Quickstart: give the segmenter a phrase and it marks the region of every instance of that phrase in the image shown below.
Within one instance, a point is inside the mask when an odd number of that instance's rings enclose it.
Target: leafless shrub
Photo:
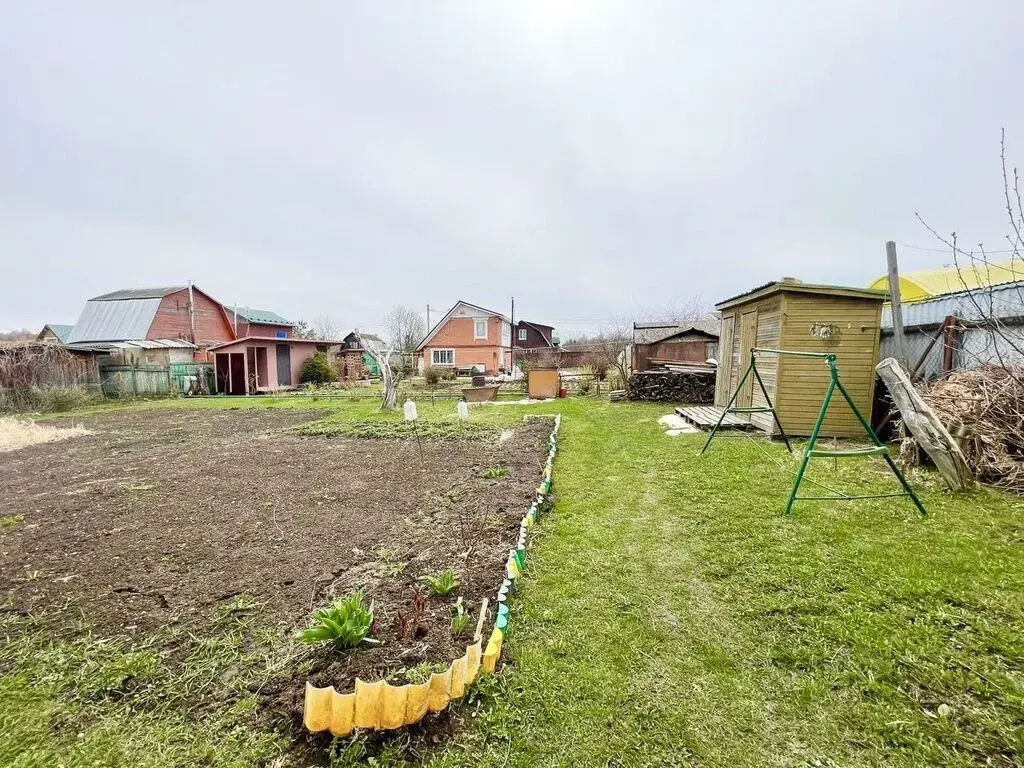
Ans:
[[[62,347],[52,344],[34,343],[0,348],[0,411],[62,411],[92,402],[99,398],[98,370],[93,358],[72,354]]]

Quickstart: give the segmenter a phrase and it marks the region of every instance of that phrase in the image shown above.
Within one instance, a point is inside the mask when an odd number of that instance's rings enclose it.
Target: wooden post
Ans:
[[[954,491],[965,491],[974,487],[973,475],[960,448],[938,417],[914,388],[905,371],[894,358],[887,358],[876,365],[876,370],[886,385],[907,429],[932,460],[949,487]]]
[[[891,313],[898,360],[901,366],[906,367],[908,363],[902,316],[899,277],[896,250],[896,245],[894,241],[887,241],[886,246],[886,253],[888,269],[888,277],[891,296]]]

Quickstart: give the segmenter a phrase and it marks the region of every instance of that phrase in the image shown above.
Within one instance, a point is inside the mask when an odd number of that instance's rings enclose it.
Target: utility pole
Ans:
[[[430,315],[431,309],[429,304],[427,304],[426,309],[426,330],[428,334],[431,329],[430,319]]]
[[[908,362],[904,332],[901,303],[899,275],[896,250],[896,245],[894,241],[886,241],[886,251],[889,286],[891,297],[891,311],[898,361],[906,370]]]
[[[516,338],[515,315],[515,301],[514,296],[511,299],[510,332],[510,366],[509,375],[512,375],[515,365],[515,352]]]
[[[193,287],[190,279],[188,282],[188,308],[190,328],[191,340],[192,344],[196,344],[195,323],[194,308]]]

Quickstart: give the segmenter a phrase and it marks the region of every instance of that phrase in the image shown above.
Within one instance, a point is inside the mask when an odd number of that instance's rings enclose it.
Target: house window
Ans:
[[[527,341],[527,328],[520,328],[518,331],[518,341]]]
[[[474,339],[487,339],[487,325],[488,323],[487,318],[474,318]]]
[[[454,366],[454,349],[431,349],[431,365],[437,365]]]

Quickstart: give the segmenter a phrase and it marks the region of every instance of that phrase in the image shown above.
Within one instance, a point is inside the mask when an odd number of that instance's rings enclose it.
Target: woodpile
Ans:
[[[627,384],[627,399],[638,401],[655,401],[700,405],[713,404],[715,389],[715,372],[711,370],[701,371],[691,370],[684,372],[658,371],[634,372],[630,377]]]
[[[931,385],[922,395],[960,446],[972,471],[977,479],[1017,493],[1024,493],[1024,367],[988,366],[972,370],[955,372]]]

